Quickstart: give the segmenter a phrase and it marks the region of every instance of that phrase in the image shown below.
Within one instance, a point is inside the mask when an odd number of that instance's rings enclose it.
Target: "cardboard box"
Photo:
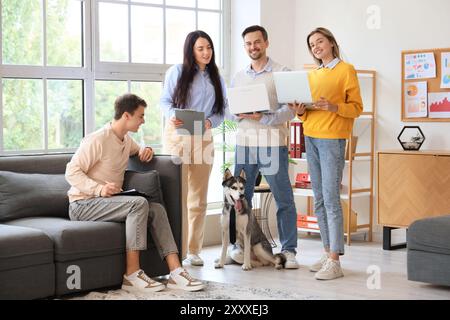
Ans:
[[[352,232],[356,232],[357,230],[357,214],[355,211],[351,210],[350,219],[350,231]],[[348,231],[347,230],[348,222],[347,223],[347,218],[348,202],[344,200],[341,200],[341,204],[343,213],[344,221],[344,232]]]
[[[352,154],[355,153],[356,153],[356,149],[358,138],[357,136],[353,136],[352,147]],[[349,160],[349,141],[347,138],[346,142],[345,153],[345,160]],[[353,155],[352,160],[354,160],[354,156]]]

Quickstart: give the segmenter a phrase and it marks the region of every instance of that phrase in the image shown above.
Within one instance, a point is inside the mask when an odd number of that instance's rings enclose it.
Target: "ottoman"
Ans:
[[[408,280],[430,283],[430,284],[450,286],[450,215],[423,219],[416,221],[409,227],[407,235],[407,268]]]

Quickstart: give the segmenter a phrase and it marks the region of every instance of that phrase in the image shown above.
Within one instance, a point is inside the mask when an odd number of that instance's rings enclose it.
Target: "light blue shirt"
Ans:
[[[322,64],[320,65],[318,69],[324,68],[333,69],[334,69],[337,64],[341,61],[337,56],[336,58],[335,58],[325,66]]]
[[[245,74],[253,81],[246,81],[242,79],[236,79],[241,76],[237,75],[232,82],[232,86],[237,85],[242,85],[244,82],[246,85],[253,84],[250,82],[259,83],[265,83],[269,94],[269,96],[276,96],[276,92],[275,85],[273,80],[272,71],[291,71],[287,68],[277,64],[277,70],[274,70],[274,64],[273,60],[269,57],[267,63],[262,70],[258,71],[253,70],[251,64],[246,67]],[[295,111],[291,110],[287,105],[281,105],[280,103],[278,108],[275,112],[263,114],[263,115],[259,123],[270,126],[274,126],[286,123],[295,117]],[[227,116],[228,119],[228,113]]]
[[[246,68],[246,73],[251,77],[254,79],[259,75],[260,75],[267,72],[268,73],[272,72],[273,70],[273,60],[269,57],[268,56],[268,61],[267,63],[262,70],[258,71],[256,71],[252,68],[252,64],[249,64]],[[283,67],[283,71],[289,71],[288,68]]]
[[[194,110],[206,113],[204,118],[210,120],[213,128],[218,127],[223,121],[227,106],[225,81],[220,77],[224,101],[224,110],[223,114],[213,114],[213,109],[215,102],[215,90],[207,71],[202,71],[198,69],[198,71],[195,75],[189,91],[188,102],[184,109]],[[164,116],[168,119],[175,116],[175,108],[173,98],[174,93],[178,80],[181,76],[182,66],[180,63],[169,68],[166,74],[163,90],[160,100],[160,106],[164,113]]]

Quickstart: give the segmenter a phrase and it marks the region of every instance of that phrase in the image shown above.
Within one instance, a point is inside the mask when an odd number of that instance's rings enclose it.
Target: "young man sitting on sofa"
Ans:
[[[204,283],[191,277],[187,271],[181,267],[177,248],[170,227],[166,212],[163,206],[157,203],[149,203],[144,197],[113,195],[120,192],[129,157],[133,155],[138,155],[141,161],[150,162],[153,156],[153,150],[149,147],[142,148],[129,136],[128,132],[137,132],[139,128],[144,122],[144,112],[147,105],[144,100],[133,94],[126,94],[116,99],[114,120],[99,130],[85,137],[72,159],[67,165],[65,176],[71,187],[68,193],[70,203],[69,212],[71,220],[86,221],[101,221],[126,222],[126,273],[123,278],[122,289],[132,292],[140,292],[159,291],[165,288],[164,284],[156,281],[147,276],[140,268],[139,255],[139,250],[146,250],[147,242],[147,229],[150,225],[150,230],[161,257],[166,260],[170,273],[168,284],[169,288],[197,291],[205,287]]]

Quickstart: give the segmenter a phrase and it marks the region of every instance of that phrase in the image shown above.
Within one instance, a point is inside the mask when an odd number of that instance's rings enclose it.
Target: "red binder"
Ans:
[[[296,153],[295,149],[296,145],[296,124],[295,122],[291,122],[290,125],[290,147],[289,145],[290,158],[296,158]]]

